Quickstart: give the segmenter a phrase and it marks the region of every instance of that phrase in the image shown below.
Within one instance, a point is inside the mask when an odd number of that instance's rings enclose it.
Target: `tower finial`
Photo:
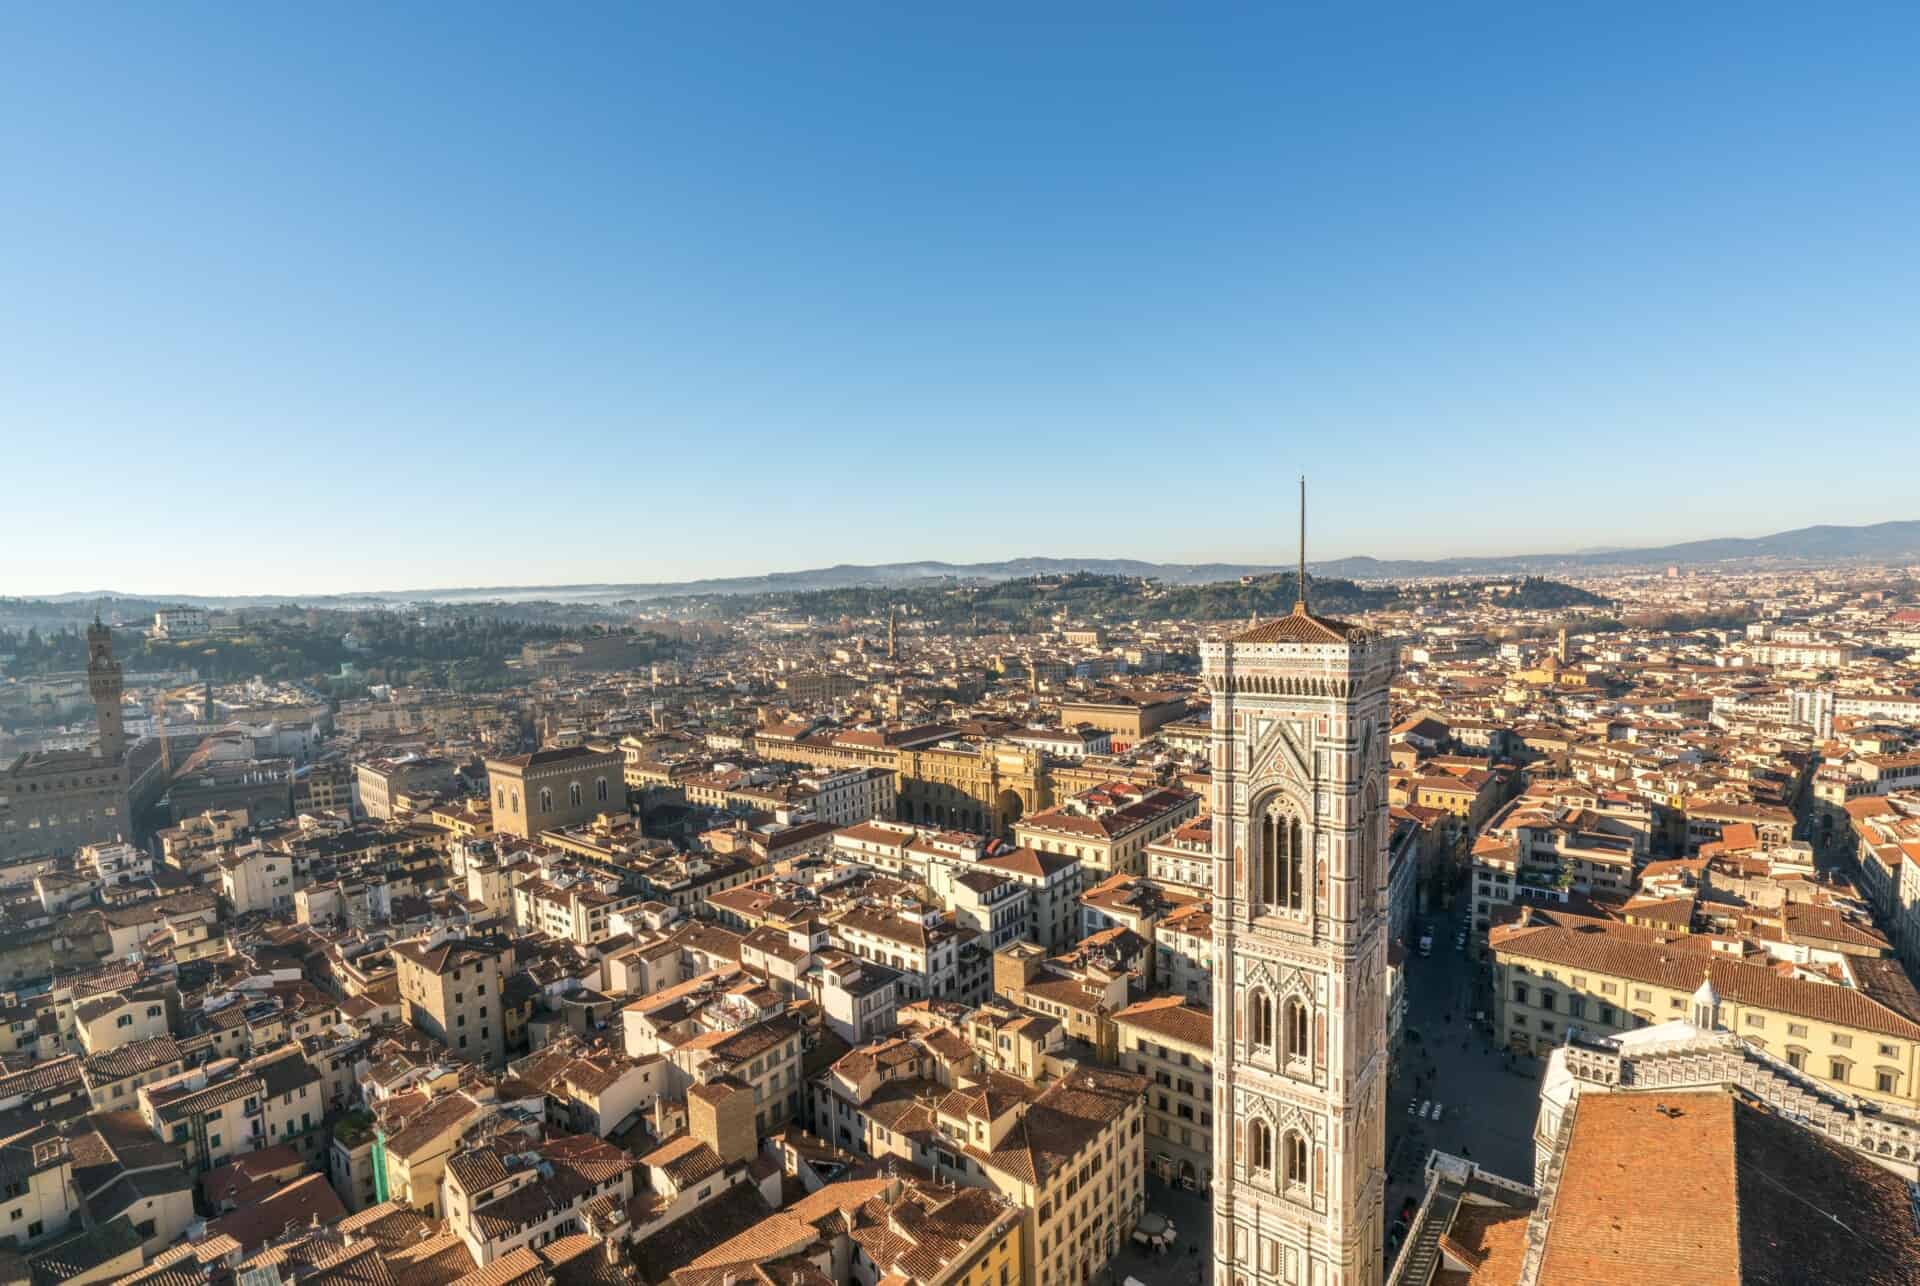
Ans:
[[[1305,561],[1306,519],[1306,498],[1305,477],[1303,473],[1299,480],[1299,522],[1300,526],[1295,611],[1304,615],[1308,610]]]

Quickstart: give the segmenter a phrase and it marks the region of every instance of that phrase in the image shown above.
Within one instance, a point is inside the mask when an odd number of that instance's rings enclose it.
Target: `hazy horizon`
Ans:
[[[553,578],[516,581],[447,581],[438,583],[356,584],[333,588],[289,587],[274,585],[220,589],[175,585],[154,587],[108,584],[63,587],[27,594],[3,590],[0,597],[43,598],[106,593],[139,598],[196,597],[281,597],[288,598],[394,594],[415,591],[425,592],[576,588],[601,585],[669,584],[793,575],[828,570],[837,566],[861,567],[937,563],[960,566],[1013,562],[1025,559],[1063,561],[1122,560],[1174,566],[1215,564],[1268,566],[1284,572],[1294,564],[1292,550],[1266,557],[1157,557],[1124,553],[1067,553],[1030,551],[1001,557],[874,557],[866,561],[754,567],[738,571],[696,576],[626,576]],[[1613,542],[1572,549],[1508,549],[1415,555],[1362,552],[1308,556],[1309,567],[1338,563],[1350,558],[1371,557],[1384,563],[1533,557],[1543,558],[1617,552],[1628,558],[1638,550],[1662,548],[1677,541],[1630,545]],[[1715,533],[1702,539],[1753,538],[1777,534],[1772,530]],[[1814,524],[1808,526],[1868,526],[1864,523]]]

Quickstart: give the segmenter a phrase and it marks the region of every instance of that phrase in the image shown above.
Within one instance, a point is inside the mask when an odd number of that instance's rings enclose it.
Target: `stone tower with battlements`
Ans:
[[[95,706],[100,756],[109,761],[116,761],[123,757],[125,746],[122,709],[123,674],[121,664],[113,657],[111,630],[97,618],[87,629],[89,691]]]

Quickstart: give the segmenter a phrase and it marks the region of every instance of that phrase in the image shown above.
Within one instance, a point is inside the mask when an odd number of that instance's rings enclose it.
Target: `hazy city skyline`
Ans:
[[[780,11],[418,14],[121,13],[109,27],[57,9],[14,13],[0,148],[17,197],[0,210],[10,380],[0,411],[16,480],[0,518],[0,545],[20,550],[0,591],[302,592],[473,583],[473,532],[519,522],[536,535],[490,548],[488,583],[672,580],[854,562],[1095,554],[1177,561],[1288,561],[1292,476],[1315,477],[1314,558],[1545,552],[1911,518],[1916,173],[1897,163],[1915,106],[1913,13],[1648,12],[1589,27],[1567,13],[1510,13],[1481,25],[1438,14],[995,12],[939,17],[842,6],[791,24]],[[1825,443],[1877,464],[1866,486],[1808,486],[1809,450]],[[1236,500],[1191,507],[1222,472]]]

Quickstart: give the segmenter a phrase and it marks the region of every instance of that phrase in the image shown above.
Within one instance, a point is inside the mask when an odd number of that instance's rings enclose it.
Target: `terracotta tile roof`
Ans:
[[[344,1234],[355,1234],[373,1239],[389,1249],[394,1249],[419,1242],[437,1224],[411,1208],[402,1200],[397,1198],[345,1216],[334,1226]]]
[[[638,1243],[632,1256],[636,1264],[657,1266],[653,1271],[658,1275],[660,1266],[688,1264],[709,1250],[766,1219],[772,1211],[753,1184],[735,1184]]]
[[[1434,1286],[1516,1286],[1525,1253],[1530,1210],[1502,1204],[1481,1204],[1469,1202],[1459,1205],[1441,1243],[1449,1258],[1471,1265],[1466,1271],[1448,1270],[1437,1275]]]
[[[546,1266],[530,1249],[519,1247],[489,1264],[455,1280],[450,1286],[545,1286],[547,1275]]]
[[[324,1175],[311,1173],[285,1185],[257,1204],[237,1210],[208,1224],[208,1233],[227,1234],[247,1250],[259,1246],[289,1227],[306,1223],[315,1218],[329,1225],[348,1213]]]
[[[441,1231],[405,1246],[384,1250],[387,1265],[396,1286],[446,1286],[475,1270],[475,1264],[463,1241],[451,1231]]]
[[[1112,1016],[1115,1022],[1188,1044],[1211,1048],[1213,1036],[1213,1018],[1210,1010],[1186,1003],[1181,998],[1168,996],[1149,998],[1120,1010]]]
[[[534,1251],[550,1269],[554,1286],[630,1286],[624,1265],[607,1261],[605,1241],[598,1235],[584,1233],[560,1238]]]
[[[1126,1073],[1083,1068],[1049,1086],[1020,1118],[991,1153],[972,1146],[966,1150],[977,1161],[1023,1183],[1043,1186],[1053,1175],[1069,1167],[1082,1152],[1096,1140],[1101,1130],[1144,1100],[1147,1078]]]
[[[84,1075],[91,1086],[132,1076],[181,1059],[178,1045],[169,1037],[162,1036],[130,1042],[85,1058]]]
[[[1020,1213],[990,1189],[937,1190],[909,1184],[893,1202],[873,1201],[863,1212],[862,1226],[851,1233],[852,1237],[883,1274],[882,1281],[921,1282],[941,1279],[975,1240],[1004,1220],[1010,1226]]]
[[[1344,644],[1357,633],[1361,633],[1359,627],[1347,622],[1312,615],[1302,604],[1297,603],[1295,609],[1285,616],[1278,617],[1231,636],[1230,642],[1236,644],[1261,644],[1284,643],[1311,644]]]
[[[1497,925],[1490,931],[1490,944],[1498,955],[1621,977],[1686,994],[1697,988],[1703,977],[1710,977],[1722,999],[1736,1004],[1910,1040],[1920,1040],[1920,1024],[1854,988],[1782,976],[1763,964],[1749,964],[1713,951],[1708,941],[1681,935],[1663,940],[1656,932],[1583,919],[1577,926],[1548,923]]]
[[[709,1145],[687,1133],[681,1133],[663,1143],[660,1147],[640,1158],[641,1164],[662,1169],[678,1188],[683,1188],[719,1172],[721,1168],[720,1158]]]
[[[688,1267],[698,1269],[778,1258],[807,1248],[825,1232],[832,1233],[847,1231],[847,1212],[858,1210],[872,1199],[885,1194],[894,1181],[879,1179],[829,1184],[695,1259]]]
[[[1538,1280],[1558,1286],[1606,1286],[1635,1281],[1779,1285],[1818,1281],[1824,1286],[1891,1286],[1914,1281],[1912,1265],[1920,1260],[1920,1242],[1905,1181],[1861,1155],[1720,1091],[1689,1093],[1617,1093],[1584,1095],[1577,1099],[1572,1133],[1556,1190],[1551,1195],[1551,1215]]]
[[[1055,853],[1046,853],[1023,847],[1018,847],[975,862],[977,867],[1043,880],[1064,869],[1078,864],[1078,859]]]

